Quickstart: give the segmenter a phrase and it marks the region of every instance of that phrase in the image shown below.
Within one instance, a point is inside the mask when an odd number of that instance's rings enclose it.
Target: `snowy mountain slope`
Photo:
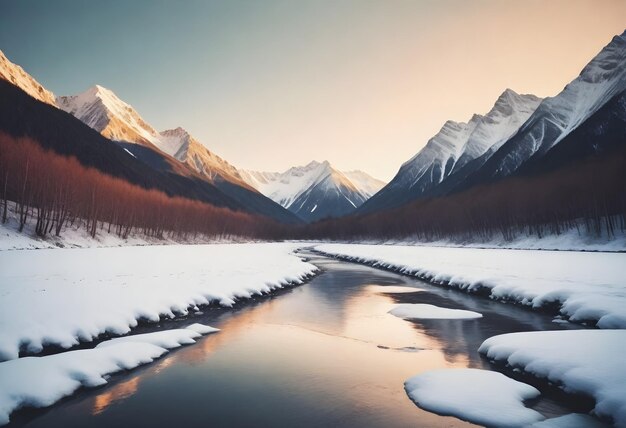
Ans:
[[[490,150],[496,150],[510,138],[531,115],[538,107],[542,99],[531,94],[518,94],[514,91],[507,88],[499,97],[493,107],[482,119],[470,136],[464,147],[463,153],[456,163],[451,173],[456,171],[468,162],[481,156]]]
[[[45,88],[30,75],[24,71],[22,67],[9,61],[0,49],[0,78],[6,80],[21,89],[34,98],[45,103],[56,106],[54,94]]]
[[[615,36],[609,44],[584,67],[579,76],[565,87],[556,97],[546,98],[515,135],[504,144],[485,164],[481,169],[467,179],[466,187],[493,179],[510,175],[532,157],[542,156],[546,153],[615,96],[626,89],[626,31],[619,36]]]
[[[157,149],[185,164],[211,182],[223,180],[232,182],[246,187],[250,187],[241,177],[235,167],[210,151],[182,128],[167,130],[158,132],[142,118],[136,110],[110,90],[97,85],[78,95],[57,97],[57,102],[60,108],[70,113],[106,137],[118,141],[134,143]],[[132,151],[132,147],[127,150]]]
[[[290,206],[289,210],[293,212],[303,219],[309,222],[315,221],[330,217],[340,217],[351,213],[367,199],[366,195],[357,189],[355,185],[342,173],[336,170],[332,169],[327,175],[299,195]]]
[[[355,170],[353,171],[344,171],[343,174],[368,198],[374,195],[384,187],[386,183],[380,180],[375,178],[364,172],[359,170]]]
[[[116,141],[125,141],[149,146],[153,145],[160,149],[159,133],[141,118],[137,111],[131,106],[117,97],[112,91],[99,85],[95,85],[79,95],[57,97],[57,105],[106,137]]]
[[[244,180],[237,168],[212,152],[182,128],[179,127],[175,129],[162,131],[159,135],[159,146],[163,151],[189,166],[189,167],[213,182],[218,181],[228,181],[251,189],[255,189]]]
[[[313,221],[327,217],[337,217],[350,213],[359,206],[381,187],[384,183],[361,171],[355,171],[348,173],[344,173],[337,170],[327,161],[321,162],[313,161],[305,166],[293,167],[282,173],[269,172],[241,171],[242,178],[262,193],[307,221]]]
[[[365,203],[358,211],[364,213],[394,207],[426,195],[443,183],[452,175],[474,160],[483,156],[488,157],[494,150],[507,141],[528,118],[542,101],[534,95],[521,95],[508,88],[499,97],[490,111],[485,115],[475,115],[466,123],[448,121],[435,136],[430,139],[424,148],[408,161],[403,164],[394,179],[377,194]]]

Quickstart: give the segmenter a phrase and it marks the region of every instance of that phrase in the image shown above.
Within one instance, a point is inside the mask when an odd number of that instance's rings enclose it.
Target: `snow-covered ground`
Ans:
[[[440,369],[426,372],[411,378],[405,382],[405,388],[410,398],[421,408],[443,415],[451,415],[481,425],[504,427],[522,427],[544,419],[541,414],[524,406],[524,401],[540,396],[540,392],[532,386],[511,379],[500,373],[486,370],[472,369]]]
[[[602,328],[626,328],[626,279],[623,274],[626,263],[626,253],[559,252],[553,251],[524,251],[496,249],[449,248],[443,247],[324,244],[314,247],[319,251],[330,255],[408,274],[439,284],[471,292],[486,292],[494,299],[510,301],[536,308],[557,303],[563,316],[574,322],[591,322]]]
[[[205,334],[219,330],[199,324],[195,324],[185,329],[177,329],[136,335],[105,341],[92,349],[71,351],[43,357],[27,357],[0,363],[0,425],[8,423],[10,414],[22,406],[44,407],[49,406],[66,396],[70,395],[82,386],[87,387],[99,386],[107,383],[106,376],[122,370],[128,370],[150,362],[166,353],[170,349],[183,345],[195,343],[195,339]]]
[[[618,231],[614,235],[608,236],[605,231],[598,235],[585,233],[582,224],[579,232],[576,228],[564,231],[558,235],[545,235],[541,237],[533,235],[521,234],[512,239],[507,239],[496,233],[489,239],[482,239],[463,237],[459,237],[442,240],[425,242],[415,238],[409,237],[399,240],[362,240],[356,243],[367,244],[390,245],[404,245],[434,247],[490,248],[541,250],[576,251],[613,252],[626,252],[626,234]]]
[[[0,361],[17,358],[21,346],[32,352],[38,352],[47,344],[69,348],[82,341],[88,341],[105,332],[117,335],[126,334],[142,319],[154,321],[177,314],[184,314],[200,305],[212,302],[230,306],[239,298],[246,298],[291,284],[297,284],[316,271],[317,267],[303,261],[291,252],[300,246],[296,244],[277,243],[273,244],[234,244],[143,246],[114,248],[46,249],[34,251],[0,251]]]
[[[626,427],[626,365],[623,360],[626,353],[626,330],[567,330],[563,331],[529,332],[505,334],[489,338],[481,346],[479,351],[489,359],[497,361],[560,385],[568,392],[581,393],[591,396],[596,400],[595,413],[601,416],[611,417],[617,426]]]
[[[399,304],[389,311],[392,315],[405,319],[474,319],[481,318],[482,314],[472,311],[467,310],[451,309],[428,304],[415,304],[407,303],[405,304]]]

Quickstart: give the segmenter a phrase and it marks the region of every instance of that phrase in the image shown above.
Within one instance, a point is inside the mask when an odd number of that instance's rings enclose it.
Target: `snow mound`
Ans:
[[[195,323],[185,328],[191,330],[203,335],[220,331],[220,329],[219,329],[205,325],[199,323]]]
[[[626,354],[626,330],[566,330],[563,331],[529,332],[506,334],[489,338],[479,347],[479,352],[498,362],[502,362],[540,378],[545,378],[552,382],[559,383],[566,392],[588,394],[596,400],[595,413],[601,416],[612,417],[617,426],[626,427],[626,366],[623,359]]]
[[[121,343],[139,342],[152,344],[152,345],[167,349],[171,349],[190,344],[195,343],[195,339],[205,334],[216,332],[220,330],[201,324],[194,324],[184,329],[170,330],[160,331],[152,333],[133,335],[116,338],[102,342],[95,347],[98,348],[110,346],[115,346]]]
[[[626,253],[605,253],[542,251],[533,250],[523,251],[500,249],[455,248],[447,247],[388,245],[325,244],[316,246],[315,249],[328,255],[418,277],[432,283],[459,289],[471,293],[487,294],[493,299],[517,303],[537,309],[547,306],[558,306],[561,316],[573,322],[588,322],[605,329],[626,328],[626,282],[623,273],[626,262]]]
[[[46,407],[71,394],[81,387],[96,387],[107,383],[105,376],[124,370],[129,370],[160,357],[170,349],[178,347],[182,344],[196,343],[194,339],[202,335],[190,329],[175,329],[114,339],[103,342],[93,349],[71,351],[43,357],[27,357],[0,363],[0,425],[8,423],[10,414],[23,406]]]
[[[588,415],[574,413],[563,416],[544,420],[531,425],[530,428],[605,428],[608,426]]]
[[[410,398],[421,408],[441,415],[452,416],[480,425],[504,427],[522,427],[543,419],[541,414],[524,406],[523,401],[540,396],[539,391],[531,386],[511,379],[497,372],[475,369],[440,369],[426,372],[408,379],[405,383],[405,389]]]
[[[125,335],[142,320],[156,322],[162,319],[188,314],[190,309],[211,303],[230,307],[237,301],[290,285],[300,284],[317,271],[316,267],[303,261],[291,252],[303,245],[277,243],[273,244],[233,244],[146,246],[111,248],[19,250],[0,252],[0,360],[17,358],[21,348],[33,353],[40,352],[45,344],[70,348],[81,342],[93,340],[101,334]]]
[[[473,311],[454,309],[450,309],[428,304],[398,304],[389,313],[398,317],[406,319],[473,319],[482,318],[482,314]]]

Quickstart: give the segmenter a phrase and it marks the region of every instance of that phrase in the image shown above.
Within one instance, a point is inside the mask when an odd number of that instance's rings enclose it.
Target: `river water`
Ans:
[[[421,281],[363,266],[311,255],[311,261],[324,271],[306,284],[257,301],[244,304],[234,310],[211,309],[185,319],[167,322],[148,329],[182,327],[196,321],[220,328],[221,332],[199,339],[197,344],[173,351],[151,365],[112,377],[106,386],[82,391],[47,409],[21,411],[13,415],[11,426],[44,427],[150,427],[199,426],[264,427],[286,426],[301,427],[341,426],[352,427],[378,426],[391,427],[459,427],[472,425],[454,418],[439,416],[419,409],[406,395],[402,385],[406,379],[425,370],[448,367],[468,367],[489,368],[489,364],[478,356],[477,347],[488,337],[506,332],[572,328],[566,324],[557,324],[547,315],[430,285]],[[485,317],[477,320],[433,320],[426,322],[409,322],[386,313],[396,302],[420,302],[481,312]],[[529,405],[550,417],[577,410],[564,405],[565,400],[548,396]]]

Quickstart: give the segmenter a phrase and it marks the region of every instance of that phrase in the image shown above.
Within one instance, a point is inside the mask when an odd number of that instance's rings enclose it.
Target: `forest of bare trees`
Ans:
[[[525,235],[541,237],[548,234],[560,234],[567,230],[577,229],[583,234],[610,236],[626,230],[626,149],[622,147],[604,155],[583,160],[551,172],[506,179],[495,183],[475,187],[463,192],[430,199],[423,199],[397,209],[364,216],[325,220],[312,225],[305,230],[304,237],[311,239],[405,239],[409,237],[427,241],[449,238],[475,240],[486,240],[498,235],[508,240]]]
[[[400,239],[413,238],[426,241],[449,238],[472,239],[489,239],[496,235],[508,240],[523,235],[543,236],[577,228],[581,233],[610,236],[626,230],[626,152],[624,148],[543,174],[512,178],[443,197],[421,200],[397,209],[363,216],[352,216],[327,220],[304,226],[283,226],[269,219],[180,197],[171,197],[160,191],[147,189],[84,166],[72,157],[65,157],[44,149],[31,138],[15,138],[0,132],[0,221],[7,222],[9,206],[13,207],[20,231],[32,222],[37,236],[60,235],[67,226],[84,227],[92,237],[100,229],[124,238],[136,234],[157,238],[169,237],[184,240],[200,235],[208,237],[235,236],[266,239],[294,238],[303,239]]]
[[[51,234],[59,236],[66,226],[84,227],[93,238],[99,229],[116,234],[123,238],[135,233],[140,233],[148,237],[162,238],[166,232],[173,238],[186,239],[198,235],[211,237],[236,236],[262,238],[273,238],[281,228],[269,219],[210,205],[206,203],[178,197],[171,197],[157,190],[149,190],[84,166],[72,157],[65,157],[44,149],[30,138],[15,138],[0,132],[0,219],[3,223],[7,221],[9,205],[13,201],[20,232],[30,220],[35,223],[35,233],[41,237]]]

